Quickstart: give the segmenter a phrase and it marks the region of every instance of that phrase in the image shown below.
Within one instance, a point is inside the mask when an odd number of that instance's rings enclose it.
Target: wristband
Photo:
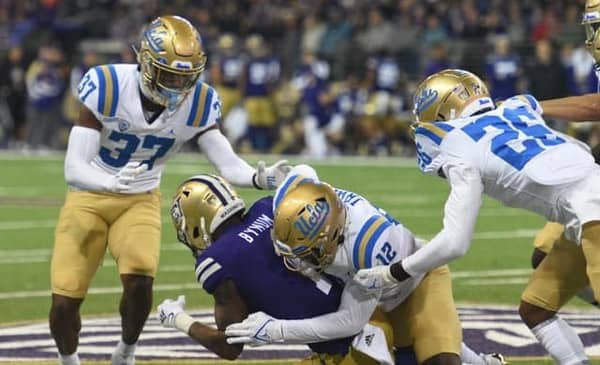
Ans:
[[[189,334],[190,327],[191,327],[194,322],[196,322],[193,318],[186,313],[185,312],[181,312],[175,316],[175,327],[181,331],[187,334]]]
[[[252,177],[252,183],[255,188],[259,190],[263,190],[263,188],[258,185],[256,181],[257,175],[257,173],[255,172]]]

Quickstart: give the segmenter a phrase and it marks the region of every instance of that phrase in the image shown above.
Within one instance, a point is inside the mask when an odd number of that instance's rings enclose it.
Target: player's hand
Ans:
[[[252,346],[259,346],[279,342],[283,342],[283,330],[281,322],[263,312],[257,312],[252,314],[242,322],[229,325],[224,332],[228,336],[227,341],[230,344],[248,344]]]
[[[386,265],[387,266],[377,266],[372,268],[359,270],[354,276],[353,280],[363,288],[367,292],[375,293],[399,283],[392,275],[390,270],[390,266]]]
[[[277,188],[281,184],[292,167],[287,160],[280,160],[267,168],[265,161],[259,161],[257,165],[255,176],[253,177],[255,183],[259,188],[264,189],[272,190]]]
[[[115,175],[110,178],[107,182],[106,190],[112,192],[116,192],[120,193],[130,190],[130,183],[139,175],[144,172],[148,170],[148,164],[141,164],[138,162],[129,162]]]
[[[180,295],[177,300],[166,299],[157,307],[158,317],[162,325],[167,328],[176,328],[176,318],[178,314],[184,313],[185,305],[185,295]]]

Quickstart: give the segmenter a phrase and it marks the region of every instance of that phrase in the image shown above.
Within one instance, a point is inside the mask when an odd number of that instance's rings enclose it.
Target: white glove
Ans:
[[[180,295],[177,300],[165,299],[157,308],[159,321],[165,328],[176,328],[187,334],[194,321],[193,318],[188,315],[184,312],[185,306],[185,295]]]
[[[258,162],[255,174],[253,180],[256,186],[262,189],[274,190],[281,184],[292,167],[287,160],[280,160],[268,167],[266,167],[266,163],[263,161]]]
[[[263,312],[257,312],[252,314],[242,322],[229,325],[224,332],[228,336],[227,343],[232,344],[248,344],[252,346],[259,346],[277,342],[284,342],[282,322],[270,316]]]
[[[148,169],[148,164],[141,164],[138,162],[129,162],[115,175],[110,177],[106,182],[106,189],[107,191],[120,193],[128,191],[131,187],[129,185],[137,176],[144,172]]]
[[[372,293],[376,293],[384,289],[395,285],[399,283],[392,275],[390,271],[390,266],[386,265],[387,266],[378,266],[368,269],[361,269],[354,275],[353,280],[363,288],[367,292]]]

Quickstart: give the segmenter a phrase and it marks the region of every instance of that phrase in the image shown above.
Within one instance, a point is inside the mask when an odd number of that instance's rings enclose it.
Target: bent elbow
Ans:
[[[458,259],[466,255],[466,254],[468,250],[468,245],[457,245],[457,246],[450,248],[447,253],[447,257],[450,259],[447,261],[450,261]]]
[[[75,170],[76,172],[76,167],[69,165],[71,164],[65,164],[64,175],[65,180],[68,185],[76,185],[77,180]]]

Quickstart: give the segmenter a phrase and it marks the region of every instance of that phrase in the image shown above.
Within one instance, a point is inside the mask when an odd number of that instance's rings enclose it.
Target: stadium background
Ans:
[[[441,226],[442,208],[448,189],[444,183],[419,174],[405,127],[410,120],[411,92],[422,77],[443,68],[457,66],[477,72],[487,80],[496,99],[527,91],[541,99],[596,91],[591,60],[583,46],[584,32],[579,20],[584,1],[488,0],[425,1],[413,0],[383,1],[351,0],[329,1],[236,1],[50,0],[32,1],[0,0],[0,278],[0,330],[16,323],[44,321],[49,307],[48,272],[53,230],[65,191],[61,161],[68,131],[77,113],[73,92],[82,74],[92,65],[107,62],[136,62],[129,44],[135,44],[143,24],[160,14],[185,14],[200,30],[209,61],[204,80],[220,88],[240,89],[240,99],[223,118],[223,126],[234,144],[254,162],[259,158],[253,153],[288,154],[293,162],[312,162],[326,181],[364,195],[394,215],[421,237],[431,237]],[[472,249],[466,257],[453,264],[455,299],[463,305],[501,304],[515,309],[529,272],[532,235],[544,224],[541,218],[485,200]],[[186,154],[167,165],[163,183],[163,246],[154,302],[185,292],[190,308],[209,308],[213,302],[194,285],[192,259],[175,239],[166,208],[178,182],[192,174],[212,170],[202,157]],[[115,315],[119,296],[118,279],[111,259],[107,258],[82,309],[84,317]],[[264,94],[256,95],[243,83],[251,72],[241,67],[238,80],[227,83],[218,61],[232,57],[244,64],[256,59],[264,63]],[[249,112],[246,95],[265,97],[276,116],[273,120]],[[553,125],[593,144],[596,140],[593,124],[574,130],[564,121],[552,121]],[[304,133],[312,118],[327,143],[327,150],[310,148],[312,134]],[[261,192],[241,190],[248,202],[258,197]],[[542,361],[522,362],[514,357],[519,364],[546,364]],[[589,308],[574,300],[572,308]],[[117,334],[106,340],[116,342]],[[276,156],[260,156],[271,161]]]

